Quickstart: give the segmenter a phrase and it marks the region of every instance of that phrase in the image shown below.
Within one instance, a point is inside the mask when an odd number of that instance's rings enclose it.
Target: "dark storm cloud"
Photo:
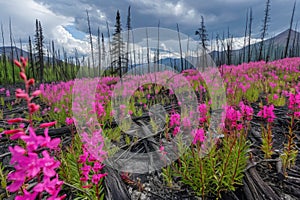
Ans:
[[[88,10],[90,15],[93,32],[95,33],[98,26],[106,32],[106,20],[112,29],[114,26],[116,11],[120,9],[123,27],[126,25],[127,9],[129,5],[131,6],[132,24],[134,28],[150,26],[157,26],[159,21],[161,27],[176,29],[176,23],[179,23],[181,31],[192,36],[200,23],[200,18],[203,14],[208,33],[212,32],[221,34],[224,32],[227,34],[228,27],[233,36],[242,36],[244,32],[246,15],[247,9],[252,8],[253,12],[253,33],[258,35],[261,28],[264,14],[265,5],[265,1],[259,0],[213,0],[209,1],[205,0],[186,0],[178,1],[170,0],[166,1],[156,0],[115,0],[111,1],[103,0],[75,0],[71,1],[59,0],[35,0],[44,3],[54,12],[69,17],[74,17],[76,28],[87,33],[87,28],[86,15],[85,11]],[[288,27],[294,0],[272,0],[271,4],[269,33],[281,31]],[[295,17],[295,21],[299,19],[300,13],[298,12],[300,5],[297,5]]]
[[[75,28],[84,32],[88,32],[86,10],[89,12],[92,30],[95,35],[98,27],[106,34],[106,21],[108,23],[112,34],[115,22],[116,11],[120,10],[123,29],[125,29],[128,5],[132,6],[131,7],[132,28],[147,27],[156,27],[160,21],[160,27],[169,28],[175,30],[178,22],[181,32],[193,36],[195,31],[200,25],[201,16],[204,16],[206,28],[210,35],[218,33],[227,35],[228,27],[233,37],[243,36],[245,27],[246,11],[251,7],[253,11],[253,35],[258,37],[262,24],[264,14],[265,4],[264,0],[193,0],[110,0],[74,0],[70,1],[60,0],[34,0],[39,3],[58,16],[68,18],[68,24],[72,23]],[[270,23],[268,32],[270,37],[275,34],[288,28],[294,0],[271,0]],[[14,9],[5,8],[6,4],[1,3],[5,15],[9,15],[13,18],[21,12]],[[48,24],[48,20],[58,22],[52,14],[47,18],[41,18],[42,24]],[[300,17],[300,3],[298,2],[295,15],[295,23]],[[25,10],[30,16],[31,10]],[[30,29],[35,24],[33,20]],[[8,13],[4,11],[10,11],[16,13]],[[35,8],[32,2],[32,7],[33,10]],[[12,1],[17,2],[18,0]]]

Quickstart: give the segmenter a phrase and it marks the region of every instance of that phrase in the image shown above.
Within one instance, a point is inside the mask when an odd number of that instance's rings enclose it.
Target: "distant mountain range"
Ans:
[[[11,47],[13,48],[9,47],[5,46],[6,47],[0,47],[0,55],[3,55],[5,50],[5,52],[6,56],[10,59],[11,59],[12,51],[13,53],[13,59],[16,59],[20,57],[21,56],[25,57],[29,57],[29,53],[28,52],[17,47]]]
[[[271,49],[270,55],[272,61],[272,57],[282,57],[282,53],[286,45],[287,40],[289,32],[289,28],[288,30],[282,32],[277,35],[266,40],[264,40],[264,55]],[[10,47],[4,46],[6,47],[0,47],[0,56],[3,55],[5,49],[6,56],[11,60],[11,53],[13,49],[13,59],[18,59],[21,55],[25,57],[30,57],[28,52],[17,47]],[[234,65],[236,62],[242,62],[241,57],[248,58],[248,53],[249,46],[246,46],[245,49],[243,48],[231,51],[231,61]],[[300,51],[300,32],[295,31],[291,30],[289,45],[290,50],[294,46],[298,52],[299,55]],[[209,53],[209,54],[215,62],[219,62],[221,58],[226,59],[228,53],[226,49],[222,51],[213,51]],[[178,66],[181,62],[180,58],[163,58],[158,61],[160,64],[164,64],[168,66]],[[259,49],[260,42],[258,42],[250,45],[251,53],[251,60],[255,60],[257,58],[257,54]],[[156,50],[150,49],[154,52]],[[246,55],[243,56],[245,51]],[[138,66],[139,64],[133,65]],[[164,53],[161,51],[160,49],[161,53]],[[45,56],[45,60],[47,59]]]
[[[270,38],[263,41],[263,53],[264,55],[269,54],[269,60],[271,60],[278,59],[283,57],[283,53],[286,46],[288,36],[289,32],[289,29],[282,32],[275,36]],[[296,51],[298,56],[299,56],[300,50],[300,32],[299,32],[292,30],[291,31],[288,49],[290,50],[294,47],[295,51]],[[243,57],[245,51],[245,55],[246,61],[248,58],[248,53],[249,47],[247,44],[245,48],[244,48],[233,50],[231,52],[232,60],[235,65],[234,61],[238,62],[242,61],[238,59],[240,59]],[[255,43],[250,45],[251,57],[250,61],[254,61],[257,60],[257,57],[259,53],[259,49],[261,42],[257,42]],[[223,58],[227,56],[227,50],[226,50],[218,52],[219,51],[213,51],[209,53],[216,63],[219,57],[219,59],[223,57]]]

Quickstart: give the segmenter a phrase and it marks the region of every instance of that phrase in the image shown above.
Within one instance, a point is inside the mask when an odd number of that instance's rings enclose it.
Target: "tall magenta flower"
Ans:
[[[273,122],[276,117],[274,113],[274,106],[273,104],[269,106],[263,106],[263,109],[259,111],[257,115],[260,117],[261,117],[268,120],[266,121],[271,123],[272,122]]]
[[[46,128],[44,135],[36,135],[32,118],[34,113],[39,110],[40,106],[31,102],[33,98],[41,94],[40,90],[33,91],[31,97],[29,94],[29,87],[34,83],[34,79],[27,79],[25,72],[25,68],[28,60],[21,57],[21,62],[15,60],[15,64],[21,69],[20,76],[23,79],[25,84],[25,91],[20,89],[16,89],[16,97],[23,99],[26,101],[29,114],[29,119],[16,118],[8,120],[9,123],[18,123],[29,122],[29,135],[27,132],[24,124],[20,124],[19,128],[11,130],[5,131],[4,134],[10,135],[12,140],[17,139],[22,139],[26,146],[23,148],[16,145],[13,147],[9,147],[12,156],[10,163],[14,166],[15,170],[8,175],[7,179],[13,182],[6,189],[11,192],[16,192],[22,188],[23,194],[16,196],[16,199],[23,200],[35,199],[39,195],[45,191],[50,195],[48,199],[57,200],[65,198],[66,196],[57,197],[63,182],[58,180],[58,176],[55,170],[59,167],[60,163],[48,153],[49,149],[56,149],[60,142],[60,138],[51,139],[48,134],[48,127],[55,125],[56,122],[41,123],[40,128]],[[32,180],[32,179],[39,176],[37,185],[30,191],[28,191],[28,181]],[[43,149],[44,148],[41,155],[37,154]],[[56,178],[52,177],[56,176]]]
[[[200,114],[198,115],[200,115],[199,119],[200,123],[208,122],[207,121],[207,113],[208,111],[207,106],[204,102],[202,105],[201,103],[198,107],[198,110]]]
[[[179,126],[180,124],[180,114],[176,113],[174,114],[172,114],[170,118],[170,124],[171,128],[173,126]]]
[[[205,138],[205,134],[203,129],[202,128],[200,129],[193,130],[192,135],[194,138],[192,143],[195,144],[197,144],[198,140],[200,142],[204,142]]]
[[[239,105],[241,112],[242,116],[247,120],[250,121],[252,119],[254,112],[252,107],[247,105],[246,106],[242,100],[239,104]]]

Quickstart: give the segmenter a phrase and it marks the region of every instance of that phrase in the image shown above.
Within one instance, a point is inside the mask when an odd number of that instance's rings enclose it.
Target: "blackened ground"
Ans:
[[[251,151],[252,157],[245,172],[244,185],[237,187],[236,191],[222,194],[222,200],[231,200],[244,199],[248,200],[267,199],[300,199],[300,153],[297,158],[296,166],[288,171],[288,177],[283,177],[279,155],[283,149],[283,145],[286,141],[286,136],[288,132],[289,117],[287,114],[287,106],[282,107],[276,107],[275,111],[276,117],[273,127],[275,156],[271,159],[267,160],[263,158],[263,154],[260,149],[261,141],[261,121],[259,117],[255,116],[251,122],[251,129],[247,138],[252,142]],[[174,180],[175,187],[171,188],[167,187],[163,180],[161,172],[157,171],[150,174],[142,174],[144,175],[133,174],[129,177],[131,182],[121,178],[120,173],[106,166],[105,171],[109,172],[105,180],[106,198],[115,200],[123,199],[143,199],[156,200],[165,199],[196,200],[201,198],[195,196],[193,191],[189,187],[182,185],[179,181]],[[5,129],[9,127],[5,120],[11,117],[23,117],[26,106],[24,102],[16,103],[11,110],[6,104],[16,101],[13,97],[16,86],[8,87],[12,96],[7,98],[3,92],[0,97],[4,97],[5,105],[0,107],[3,112],[3,119],[0,119],[0,128]],[[7,147],[15,144],[15,142],[10,140],[4,135],[0,140],[0,160],[6,172],[12,171],[14,168],[9,164],[10,154]],[[51,129],[48,134],[52,137],[61,137],[64,146],[70,145],[71,135],[68,127],[62,127],[57,129]],[[300,126],[299,122],[294,131],[296,135],[295,141],[298,151],[300,147]],[[74,199],[72,188],[66,186],[62,192],[67,194],[69,200]],[[14,195],[10,196],[9,198],[5,197],[5,190],[0,187],[0,198],[2,194],[4,199],[14,199]],[[258,102],[251,105],[257,114],[259,109]],[[147,115],[135,121],[139,121],[147,120]],[[136,146],[144,149],[145,143]],[[215,199],[215,197],[208,197],[208,199]],[[39,130],[38,134],[43,134]],[[44,108],[46,105],[42,105]]]

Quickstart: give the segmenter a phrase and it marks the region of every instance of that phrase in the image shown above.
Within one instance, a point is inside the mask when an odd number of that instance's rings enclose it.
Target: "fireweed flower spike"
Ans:
[[[34,79],[29,79],[27,82],[27,77],[25,73],[25,68],[27,64],[27,59],[21,57],[21,62],[14,60],[15,65],[21,69],[20,76],[23,80],[25,84],[25,91],[21,89],[16,89],[16,97],[26,100],[29,113],[29,119],[17,118],[7,120],[8,124],[21,123],[17,129],[3,131],[3,133],[10,136],[11,140],[20,139],[26,144],[24,148],[17,145],[8,148],[11,153],[11,159],[10,164],[14,166],[15,171],[9,173],[7,179],[13,182],[7,187],[7,191],[14,192],[22,191],[22,195],[17,195],[14,199],[21,200],[37,199],[37,197],[42,198],[43,194],[48,193],[48,200],[63,200],[66,196],[57,197],[63,182],[58,180],[58,176],[55,170],[60,166],[60,162],[51,156],[50,150],[57,149],[60,142],[60,138],[51,139],[48,134],[48,128],[55,125],[57,121],[44,123],[39,126],[41,128],[45,128],[44,136],[37,136],[32,121],[32,114],[39,110],[40,106],[31,102],[33,98],[41,94],[40,90],[34,91],[30,97],[29,92],[29,86],[34,84]],[[38,183],[31,189],[27,188],[28,182],[37,176]],[[29,123],[29,135],[25,130],[24,122]],[[40,155],[38,153],[41,148],[45,148]]]
[[[271,157],[273,153],[273,144],[272,137],[273,139],[272,130],[272,124],[274,120],[276,117],[273,111],[274,109],[274,105],[269,105],[271,106],[263,106],[263,108],[259,111],[257,115],[262,118],[266,120],[267,120],[267,127],[265,128],[263,124],[262,127],[262,139],[263,143],[261,149],[262,147],[262,150],[265,154],[265,158],[267,159],[271,158]]]

